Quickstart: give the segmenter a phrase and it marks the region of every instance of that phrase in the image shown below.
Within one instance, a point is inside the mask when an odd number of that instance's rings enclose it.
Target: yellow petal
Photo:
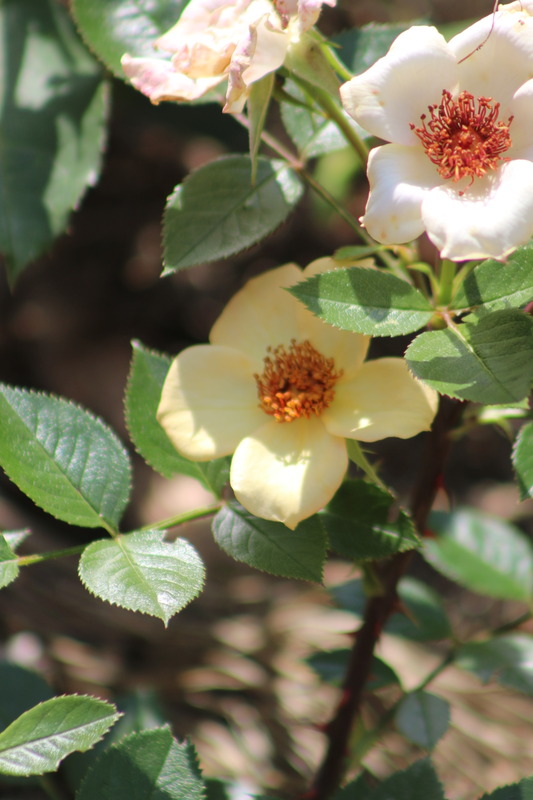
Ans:
[[[336,387],[335,397],[330,407],[323,412],[321,418],[328,430],[335,435],[370,442],[389,437],[409,438],[430,428],[438,406],[438,396],[436,392],[412,377],[404,360],[399,358],[383,358],[365,363],[356,377],[349,381],[339,381]]]
[[[302,419],[289,423],[269,422],[241,441],[232,460],[230,482],[239,502],[252,513],[259,517],[284,523],[287,527],[294,529],[298,523],[324,507],[331,499],[342,482],[347,466],[347,454],[344,440],[327,433],[320,419]]]
[[[249,281],[229,302],[211,330],[210,340],[213,344],[231,347],[246,353],[254,363],[253,372],[261,372],[263,368],[263,360],[267,353],[267,348],[282,344],[288,346],[292,338],[298,338],[299,331],[297,323],[298,301],[282,288],[294,284],[302,279],[302,271],[294,264],[288,264],[267,272]]]
[[[173,361],[163,387],[157,418],[177,450],[190,459],[199,461],[208,460],[232,453],[241,439],[265,422],[265,414],[258,406],[257,390],[250,361],[246,356],[230,348],[201,345],[186,349]]]
[[[308,339],[319,352],[329,358],[333,358],[336,370],[343,370],[344,379],[350,378],[357,373],[364,361],[370,341],[370,337],[336,328],[324,322],[307,310],[303,304],[299,303],[299,320],[300,332],[298,337],[300,341]],[[306,267],[301,275],[300,280],[325,272],[334,270],[340,266],[333,258],[325,257],[312,262]]]

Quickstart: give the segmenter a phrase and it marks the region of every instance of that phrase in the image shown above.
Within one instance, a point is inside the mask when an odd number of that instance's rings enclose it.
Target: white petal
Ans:
[[[187,457],[197,461],[208,460],[232,453],[242,438],[265,422],[265,414],[258,406],[257,391],[251,363],[246,356],[230,348],[202,345],[187,348],[173,361],[165,382],[157,414],[157,418],[177,450]]]
[[[513,3],[507,6],[502,6],[495,15],[490,14],[450,40],[449,46],[459,62],[460,86],[476,96],[491,97],[501,103],[500,118],[507,118],[511,112],[509,104],[514,93],[523,83],[533,77],[533,18],[527,8],[527,4]]]
[[[460,196],[457,188],[451,183],[436,188],[425,197],[422,206],[422,216],[429,237],[440,251],[442,257],[457,261],[488,257],[503,258],[519,246],[526,243],[533,234],[533,163],[525,160],[515,160],[504,164],[496,172],[479,179]]]
[[[514,117],[510,127],[510,131],[512,142],[512,146],[505,155],[518,159],[525,158],[532,161],[533,153],[533,146],[531,132],[533,129],[533,78],[522,85],[515,94],[511,102],[511,112]]]
[[[393,43],[387,55],[379,60],[363,74],[355,77],[341,87],[340,92],[343,105],[347,112],[366,130],[384,140],[407,145],[416,142],[416,136],[410,128],[410,123],[419,126],[421,114],[427,114],[428,106],[440,102],[443,89],[454,92],[457,82],[457,67],[455,58],[442,35],[433,27],[415,26],[400,34]]]
[[[399,358],[381,358],[364,364],[356,378],[347,382],[338,383],[333,404],[320,416],[325,426],[334,435],[370,442],[389,437],[409,438],[429,429],[436,412],[438,401],[437,393],[412,377],[404,360]]]
[[[290,423],[268,422],[240,443],[233,457],[230,475],[230,482],[238,500],[255,515],[267,519],[282,522],[293,530],[300,521],[324,507],[331,499],[342,482],[348,463],[345,441],[329,434],[319,419],[301,419]]]
[[[342,370],[344,380],[350,377],[358,371],[365,359],[370,341],[370,337],[336,328],[322,321],[300,304],[299,314],[300,340],[309,340],[322,355],[334,359],[336,371]],[[325,257],[310,263],[303,271],[300,281],[317,274],[336,269],[340,265],[333,258]]]
[[[377,241],[386,244],[396,244],[411,241],[420,235],[424,230],[421,211],[422,202],[431,189],[443,182],[435,167],[426,155],[421,144],[410,147],[402,145],[390,144],[371,150],[368,165],[368,177],[370,185],[370,193],[365,213],[361,220],[371,236]]]
[[[205,94],[224,79],[224,75],[211,78],[205,78],[194,80],[183,74],[175,71],[173,65],[169,62],[158,59],[142,58],[133,58],[126,54],[120,60],[125,73],[130,79],[134,87],[150,98],[151,102],[155,104],[165,100],[178,101],[191,101],[197,99]]]
[[[267,353],[267,348],[282,345],[288,346],[293,338],[299,339],[298,315],[300,303],[282,288],[302,280],[302,271],[295,264],[287,264],[252,279],[231,299],[211,330],[210,341],[214,344],[228,346],[246,353],[254,364],[254,372],[261,372],[263,368],[263,360]]]

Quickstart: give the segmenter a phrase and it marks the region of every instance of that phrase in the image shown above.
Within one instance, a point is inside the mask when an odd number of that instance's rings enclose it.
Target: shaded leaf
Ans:
[[[375,336],[392,336],[410,333],[426,325],[433,314],[433,309],[423,294],[406,282],[388,273],[362,267],[341,268],[315,275],[289,289],[311,312],[328,323],[342,329]]]
[[[55,770],[63,758],[75,751],[84,751],[92,747],[109,729],[120,716],[113,705],[92,697],[71,695],[47,700],[25,712],[0,733],[0,774],[21,776],[38,775]]]
[[[336,52],[348,68],[356,75],[366,70],[387,53],[392,43],[398,35],[416,23],[410,22],[406,23],[378,24],[372,23],[345,31],[334,37],[333,41],[339,48]]]
[[[49,513],[69,523],[89,527],[99,527],[106,523],[114,527],[118,523],[129,499],[131,468],[127,453],[113,431],[100,420],[75,404],[62,399],[0,384],[0,464],[12,481],[39,506]]]
[[[0,661],[0,729],[5,728],[24,712],[41,702],[51,699],[53,692],[42,676],[31,670],[18,664],[7,661]]]
[[[0,181],[3,201],[0,210],[0,250],[5,256],[9,279],[13,281],[26,265],[46,250],[67,225],[69,215],[78,204],[88,186],[93,185],[98,177],[105,136],[104,126],[107,109],[106,87],[102,80],[100,68],[79,41],[65,9],[52,0],[5,0],[0,6],[0,28],[3,45],[3,83],[1,93]]]
[[[131,734],[102,753],[87,775],[77,795],[76,800],[144,800],[151,798],[159,800],[204,800],[204,784],[198,767],[196,754],[192,745],[186,741],[180,743],[175,740],[167,727]]]
[[[387,633],[415,641],[437,641],[451,636],[451,629],[449,621],[442,604],[442,599],[439,593],[423,582],[408,576],[401,579],[398,588],[398,595],[405,612],[399,612],[392,615],[386,625]]]
[[[497,789],[489,794],[484,794],[479,800],[532,800],[533,796],[533,778],[529,777],[524,779],[518,783],[501,787]]]
[[[429,524],[437,537],[425,539],[424,555],[436,570],[469,589],[487,595],[504,599],[529,601],[533,595],[533,547],[525,535],[514,526],[498,518],[478,512],[464,509],[450,513],[438,512],[431,515]]]
[[[210,491],[219,497],[228,479],[230,459],[226,457],[207,462],[193,462],[179,454],[156,419],[156,412],[158,407],[164,381],[172,361],[170,357],[147,349],[138,342],[132,342],[133,352],[125,398],[126,420],[129,434],[137,450],[152,467],[165,477],[169,478],[176,474],[185,474],[198,480]]]
[[[235,503],[230,503],[215,516],[212,526],[215,540],[226,553],[236,560],[258,569],[281,577],[302,579],[321,582],[323,566],[326,558],[327,538],[319,519],[316,515],[301,522],[294,531],[279,523],[257,518]]]
[[[504,686],[511,688],[529,695],[533,695],[533,638],[527,634],[512,633],[482,642],[473,642],[461,645],[456,654],[455,663],[462,668],[473,673],[484,683],[493,680]]]
[[[509,403],[520,400],[528,394],[533,376],[533,320],[519,311],[509,310],[495,312],[461,325],[456,328],[422,333],[409,346],[405,355],[408,365],[416,376],[441,393],[462,399],[487,404]]]
[[[533,421],[522,427],[516,439],[512,456],[513,463],[517,478],[521,500],[533,496]]]
[[[252,167],[249,157],[234,155],[213,161],[190,174],[169,198],[165,212],[163,233],[164,245],[165,274],[198,264],[213,261],[233,255],[258,242],[274,230],[287,218],[302,195],[303,188],[300,178],[285,162],[258,158],[255,184],[251,183]]]
[[[319,515],[327,531],[331,547],[334,551],[343,556],[359,560],[383,558],[394,553],[418,547],[420,543],[412,522],[403,511],[398,512],[395,522],[388,521],[393,498],[378,487],[363,480],[351,480],[344,482],[324,511]]]
[[[164,533],[159,531],[142,531],[94,542],[85,548],[79,563],[80,578],[88,590],[102,599],[125,608],[158,617],[165,623],[200,593],[204,580],[204,569],[203,564],[195,549],[187,541],[180,539],[170,542],[164,541]]]
[[[444,800],[444,792],[432,765],[429,760],[422,760],[413,764],[403,771],[395,773],[381,782],[377,787],[369,787],[363,775],[333,796],[335,800]]]
[[[395,718],[396,726],[403,735],[411,741],[421,747],[432,750],[441,737],[445,734],[449,726],[450,716],[449,703],[441,698],[424,691],[415,691],[408,694],[401,702],[396,712]]]
[[[332,651],[318,652],[305,659],[308,664],[319,676],[323,681],[337,686],[341,685],[346,674],[350,653],[350,649],[340,649]],[[365,687],[365,691],[374,691],[383,687],[399,683],[398,677],[392,667],[374,655],[369,680]]]
[[[168,54],[155,50],[153,46],[156,39],[174,25],[186,4],[186,0],[152,0],[148,3],[127,3],[122,0],[72,0],[72,13],[82,36],[90,48],[118,78],[126,79],[120,64],[121,56],[127,52],[134,57],[169,58]]]
[[[524,307],[533,297],[533,245],[527,245],[520,248],[510,255],[505,263],[490,259],[477,266],[467,277],[454,298],[451,306],[455,309],[463,309],[481,306],[492,311],[508,308]]]

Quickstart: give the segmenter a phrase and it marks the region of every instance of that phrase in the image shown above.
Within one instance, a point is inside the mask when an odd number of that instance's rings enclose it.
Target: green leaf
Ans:
[[[99,419],[73,403],[54,397],[0,384],[0,464],[13,482],[38,505],[51,514],[69,523],[87,527],[117,526],[129,498],[131,466],[126,451],[114,433]]]
[[[359,28],[353,28],[334,37],[333,42],[339,46],[338,54],[342,60],[354,74],[359,74],[367,69],[388,52],[390,46],[397,36],[416,23],[410,22],[406,23],[380,24],[372,23]]]
[[[455,309],[465,309],[480,306],[492,311],[508,308],[522,307],[531,301],[533,294],[533,246],[530,244],[520,248],[510,255],[505,263],[490,259],[477,266],[467,277],[454,298],[451,306]]]
[[[77,795],[76,800],[146,800],[204,800],[204,787],[193,746],[187,741],[178,744],[167,727],[131,734],[103,752],[88,773]]]
[[[215,541],[230,556],[236,560],[279,577],[294,578],[320,582],[327,549],[327,538],[319,519],[316,515],[301,522],[293,532],[282,524],[257,518],[235,503],[230,503],[215,516],[212,524]]]
[[[455,663],[462,668],[473,673],[484,683],[494,680],[500,684],[528,695],[533,695],[533,638],[527,634],[512,633],[481,642],[474,642],[461,645],[456,654]]]
[[[72,752],[89,750],[104,735],[120,716],[112,704],[87,696],[69,695],[48,700],[25,712],[0,733],[0,774],[23,776],[38,775],[55,770],[63,759]]]
[[[18,576],[20,569],[17,560],[17,556],[9,544],[4,536],[0,534],[0,588],[5,586],[14,581]]]
[[[25,667],[8,661],[0,661],[0,729],[5,728],[26,711],[34,705],[50,699],[53,695],[52,691],[46,682],[40,675]]]
[[[426,325],[434,313],[428,300],[416,289],[406,282],[388,273],[362,267],[350,267],[337,269],[316,275],[289,289],[311,312],[328,323],[342,329],[375,336],[392,336],[410,333]]]
[[[426,539],[424,554],[433,567],[446,576],[473,591],[496,598],[529,602],[533,595],[533,547],[527,538],[519,529],[500,519],[479,512],[463,509],[451,513],[437,512],[431,515],[430,526],[436,537]]]
[[[398,594],[401,604],[405,608],[405,612],[394,613],[386,625],[386,633],[415,641],[436,641],[447,638],[452,634],[450,624],[442,605],[442,600],[440,594],[424,583],[412,577],[404,577],[400,582],[398,588]]]
[[[499,788],[489,794],[484,794],[479,800],[532,800],[533,796],[533,777],[523,779],[523,780],[517,783]]]
[[[202,561],[191,544],[181,538],[171,542],[164,541],[164,531],[142,531],[94,542],[85,548],[79,563],[79,577],[88,590],[102,599],[127,609],[144,613],[161,618],[166,625],[169,619],[199,594],[204,583],[204,569]]]
[[[414,374],[439,392],[458,398],[486,404],[508,403],[520,400],[528,394],[533,374],[533,321],[521,312],[512,310],[491,313],[470,324],[462,324],[453,329],[425,332],[418,336],[407,349],[405,358]]]
[[[523,501],[528,497],[533,497],[533,421],[522,427],[517,437],[513,450],[512,459],[520,491],[520,496]]]
[[[57,236],[65,230],[70,213],[75,209],[88,186],[93,185],[99,174],[105,134],[104,126],[107,108],[107,96],[98,65],[81,44],[64,9],[52,0],[5,0],[0,6],[0,28],[3,44],[3,84],[1,95],[0,183],[2,187],[2,204],[0,208],[0,251],[4,254],[11,283],[26,265],[46,250]]]
[[[284,222],[302,195],[303,188],[300,178],[285,162],[258,158],[255,185],[251,183],[252,167],[249,157],[235,155],[213,161],[190,174],[169,198],[164,217],[164,246],[165,274],[202,263],[213,261],[233,255],[258,242]]]
[[[342,485],[324,511],[319,514],[329,537],[331,548],[340,555],[358,560],[383,558],[391,554],[419,547],[421,542],[414,529],[413,523],[402,510],[394,522],[389,521],[390,509],[393,502],[393,497],[378,487],[363,480],[348,480]]]
[[[15,531],[4,531],[3,536],[10,548],[14,551],[16,551],[22,542],[30,535],[30,531],[27,529],[23,530]]]
[[[339,649],[333,651],[316,653],[306,659],[307,663],[319,676],[323,681],[337,686],[341,685],[346,674],[350,653],[350,649]],[[383,687],[400,683],[398,677],[392,668],[378,657],[374,656],[369,680],[364,689],[374,691]]]
[[[355,781],[334,795],[334,800],[444,800],[444,793],[441,785],[430,761],[425,759],[413,764],[403,771],[394,773],[374,788],[367,785],[364,776],[361,776]]]
[[[157,471],[168,479],[176,474],[185,474],[198,480],[210,491],[219,497],[228,480],[230,459],[226,457],[207,462],[192,462],[179,454],[156,419],[156,414],[164,381],[172,361],[170,357],[147,349],[137,342],[132,342],[133,353],[128,380],[125,398],[126,423],[131,439],[140,455]]]
[[[401,702],[396,712],[395,719],[396,726],[403,735],[411,741],[421,747],[432,750],[441,737],[445,734],[449,726],[450,716],[449,703],[439,697],[424,691],[415,691],[408,694]]]
[[[253,185],[256,179],[257,163],[258,154],[261,143],[261,137],[263,132],[275,81],[275,73],[273,72],[268,74],[261,79],[252,83],[247,101],[248,118],[250,123],[249,132],[249,142],[250,156],[252,167],[251,181]]]
[[[325,47],[319,36],[314,36],[310,33],[302,35],[298,42],[294,42],[288,50],[286,54],[283,66],[285,71],[303,80],[311,86],[328,93],[331,97],[338,98],[340,83],[334,70],[324,52]]]
[[[125,79],[119,60],[126,52],[135,57],[168,58],[168,55],[154,49],[153,45],[156,39],[176,23],[187,0],[152,0],[148,3],[128,2],[124,0],[72,0],[72,13],[82,36],[90,48],[117,77]]]

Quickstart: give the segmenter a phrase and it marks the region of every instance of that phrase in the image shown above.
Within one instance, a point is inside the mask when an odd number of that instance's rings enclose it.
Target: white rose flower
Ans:
[[[383,244],[407,243],[425,231],[444,257],[455,261],[488,257],[502,259],[533,236],[533,0],[516,0],[468,28],[447,42],[434,27],[414,26],[397,37],[386,56],[341,87],[343,107],[364,129],[389,143],[371,150],[368,166],[370,194],[362,222],[372,237]]]

